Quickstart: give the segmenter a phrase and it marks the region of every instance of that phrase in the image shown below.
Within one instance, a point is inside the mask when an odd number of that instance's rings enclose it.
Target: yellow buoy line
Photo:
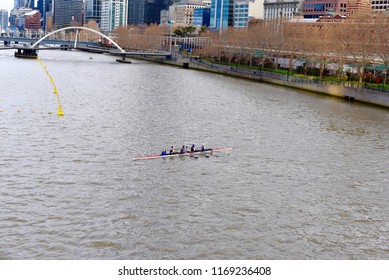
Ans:
[[[58,103],[58,108],[57,115],[60,116],[64,116],[64,112],[63,112],[61,104],[60,99],[56,85],[52,77],[49,73],[47,69],[46,65],[43,64],[41,60],[40,60],[38,56],[37,59],[40,64],[43,68],[48,76],[50,80],[50,83],[53,84],[54,90],[53,88],[53,93],[56,95]]]

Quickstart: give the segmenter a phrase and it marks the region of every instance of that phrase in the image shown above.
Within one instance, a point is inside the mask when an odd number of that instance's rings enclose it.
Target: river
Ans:
[[[57,117],[57,100],[48,76],[37,60],[15,59],[10,51],[0,51],[0,259],[389,259],[389,113],[383,109],[250,81],[134,60],[132,64],[118,64],[112,56],[69,51],[41,51],[40,58],[56,84],[65,116]],[[156,153],[173,145],[177,148],[193,143],[213,147],[232,147],[232,151],[206,157],[132,161],[134,156]]]

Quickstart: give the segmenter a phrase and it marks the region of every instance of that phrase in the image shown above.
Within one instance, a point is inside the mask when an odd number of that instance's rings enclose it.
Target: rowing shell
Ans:
[[[156,154],[143,156],[138,156],[133,158],[133,160],[144,160],[148,159],[165,158],[177,157],[190,156],[202,155],[211,154],[214,152],[219,152],[232,150],[232,148],[215,148],[206,151],[200,152],[202,151],[191,152],[187,152],[183,154],[169,154],[162,156],[160,154]]]

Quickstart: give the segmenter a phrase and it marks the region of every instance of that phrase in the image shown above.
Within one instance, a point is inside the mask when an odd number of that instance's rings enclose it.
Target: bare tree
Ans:
[[[384,68],[383,71],[383,85],[385,86],[387,74],[389,67],[389,32],[388,34],[389,26],[389,19],[388,17],[383,15],[384,14],[378,14],[376,18],[375,29],[375,41],[377,44],[375,48],[375,51],[382,60]]]
[[[285,40],[285,44],[284,48],[285,52],[285,57],[287,57],[289,62],[289,69],[293,68],[294,59],[301,58],[306,58],[302,51],[307,50],[306,46],[306,42],[311,40],[307,40],[306,36],[308,29],[306,24],[303,24],[291,22],[286,22],[283,27],[283,32]]]
[[[374,30],[373,15],[366,13],[363,13],[355,15],[355,16],[347,20],[347,31],[350,38],[349,51],[352,57],[354,63],[357,65],[359,78],[359,83],[362,83],[364,79],[365,68],[368,64],[374,57],[373,47],[374,45]]]
[[[145,43],[144,47],[147,49],[159,49],[161,46],[162,39],[164,35],[164,28],[156,24],[152,24],[146,28],[144,32],[144,43]]]
[[[343,67],[347,62],[347,58],[349,54],[350,36],[346,23],[342,22],[341,23],[331,24],[328,26],[327,30],[330,42],[331,42],[331,46],[329,46],[333,59],[337,63],[338,67],[337,75],[338,77],[338,81],[341,81],[343,77]]]
[[[118,26],[114,31],[114,32],[117,36],[117,40],[116,40],[118,45],[119,45],[123,48],[128,48],[128,44],[129,38],[127,28],[126,28],[122,26]]]

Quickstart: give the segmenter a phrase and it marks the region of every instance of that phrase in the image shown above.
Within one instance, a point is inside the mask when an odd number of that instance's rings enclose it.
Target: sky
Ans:
[[[14,5],[14,0],[0,0],[0,9],[7,9],[9,13],[11,11]]]
[[[13,8],[14,6],[14,0],[0,0],[0,9],[7,9],[9,13]],[[35,0],[30,0],[33,1],[35,2]]]

